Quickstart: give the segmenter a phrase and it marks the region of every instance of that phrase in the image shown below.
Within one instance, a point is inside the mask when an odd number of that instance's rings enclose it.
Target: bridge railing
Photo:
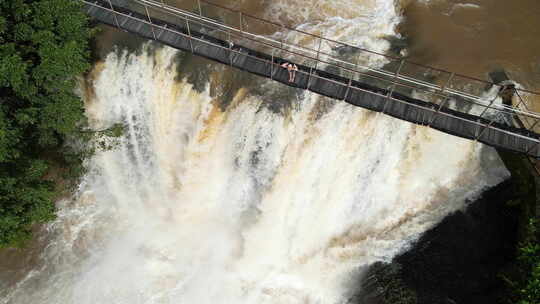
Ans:
[[[152,0],[110,0],[111,9],[114,13],[113,5],[125,7],[148,17],[144,22],[152,26],[153,33],[158,35],[162,31],[169,31],[203,43],[210,43],[190,35],[189,30],[211,34],[211,36],[234,44],[247,46],[253,49],[314,68],[324,69],[351,80],[355,80],[389,90],[390,94],[378,95],[401,102],[405,102],[390,96],[393,91],[434,103],[439,106],[432,110],[440,115],[452,115],[439,110],[444,107],[468,113],[472,112],[479,117],[491,119],[491,123],[478,122],[483,128],[490,128],[493,122],[503,119],[510,124],[516,118],[524,122],[526,128],[533,130],[539,126],[540,116],[528,110],[521,96],[535,93],[523,90],[515,90],[520,99],[518,108],[496,103],[494,98],[490,99],[481,96],[488,85],[499,87],[491,83],[433,68],[420,65],[396,58],[361,49],[315,35],[300,31],[302,41],[310,46],[306,47],[299,43],[299,35],[292,42],[282,33],[285,27],[256,17],[243,14],[234,10],[203,1],[191,1],[197,5],[193,9],[186,8],[182,9]],[[351,48],[343,50],[341,54],[360,51],[372,55],[384,57],[384,69],[367,66],[340,55],[339,47]],[[153,24],[151,19],[158,19],[186,26],[188,34]],[[310,71],[297,71],[301,74],[307,74],[310,78],[324,78]],[[330,53],[320,47],[324,43],[328,44],[326,49],[337,50]],[[270,60],[274,69],[281,69],[278,63]],[[350,86],[350,81],[347,90],[363,90]],[[249,32],[248,29],[265,33],[266,35]],[[332,80],[337,85],[346,86],[346,84]],[[252,19],[265,25],[255,25]],[[277,39],[275,35],[283,35],[282,39]],[[261,61],[261,58],[250,56],[254,59]],[[187,6],[185,1],[181,1],[182,5]],[[272,28],[278,26],[281,31]],[[237,13],[239,18],[233,18]],[[459,90],[464,87],[467,91]],[[432,123],[427,120],[426,125]]]
[[[452,72],[432,67],[406,60],[401,58],[380,53],[339,41],[327,38],[322,34],[311,33],[293,28],[285,26],[277,22],[268,20],[252,15],[205,0],[191,0],[195,11],[204,17],[219,16],[225,12],[227,18],[219,18],[223,23],[237,29],[246,31],[258,35],[269,36],[279,41],[283,41],[287,45],[307,49],[312,52],[316,50],[318,45],[328,45],[330,49],[338,52],[327,53],[320,49],[320,55],[325,56],[336,57],[341,63],[345,63],[354,66],[359,64],[357,61],[341,57],[336,54],[341,50],[345,52],[350,51],[372,55],[376,59],[384,59],[390,62],[395,61],[401,62],[403,60],[405,64],[401,72],[402,75],[408,75],[416,80],[426,78],[421,75],[428,75],[432,77],[442,74],[449,76]],[[457,89],[463,84],[468,85],[462,89],[464,92],[471,91],[471,95],[478,96],[478,92],[482,92],[486,86],[492,86],[498,84],[459,74],[454,74],[454,79],[453,86]],[[153,2],[160,2],[163,4],[169,4],[173,6],[187,1],[169,0],[153,0]],[[518,91],[539,94],[539,93],[518,89]],[[394,72],[383,67],[379,70]],[[299,41],[303,42],[300,44],[296,43]],[[294,32],[294,36],[289,34]]]

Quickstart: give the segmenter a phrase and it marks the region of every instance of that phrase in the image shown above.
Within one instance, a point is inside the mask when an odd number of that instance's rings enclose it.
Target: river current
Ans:
[[[145,41],[135,52],[122,49],[105,53],[81,88],[91,126],[100,129],[122,122],[127,128],[113,150],[97,153],[87,164],[89,170],[73,196],[58,201],[58,219],[42,228],[35,246],[21,253],[3,253],[0,298],[1,304],[46,303],[54,304],[137,303],[346,303],[357,291],[364,268],[375,261],[387,261],[451,212],[466,207],[466,203],[509,176],[493,148],[305,92],[298,91]],[[432,5],[424,1],[415,4],[385,0],[296,1],[278,0],[255,2],[244,1],[223,3],[270,18],[276,16],[288,25],[328,35],[349,43],[385,53],[391,47],[385,36],[399,36],[398,25],[404,22],[403,12],[410,5]],[[382,64],[366,56],[371,65]]]

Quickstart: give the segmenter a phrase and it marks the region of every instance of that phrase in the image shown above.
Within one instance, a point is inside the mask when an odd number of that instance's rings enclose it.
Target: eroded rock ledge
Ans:
[[[529,217],[535,213],[536,201],[536,178],[532,165],[524,156],[504,151],[498,151],[507,168],[511,173],[511,178],[484,192],[481,198],[469,204],[466,210],[456,212],[448,216],[439,224],[424,234],[411,249],[395,257],[391,263],[378,263],[371,265],[361,283],[361,292],[352,299],[349,303],[368,304],[459,304],[463,303],[488,304],[502,303],[507,296],[509,289],[501,278],[500,273],[512,273],[515,263],[516,248]]]

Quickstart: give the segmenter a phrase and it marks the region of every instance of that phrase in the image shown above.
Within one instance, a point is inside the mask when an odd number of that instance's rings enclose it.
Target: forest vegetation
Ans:
[[[513,192],[516,198],[508,204],[514,205],[519,207],[519,223],[518,236],[516,252],[516,258],[511,267],[501,272],[501,277],[507,284],[510,288],[511,292],[506,300],[507,304],[540,304],[540,224],[538,211],[538,200],[536,188],[540,186],[539,182],[538,171],[534,169],[534,164],[528,160],[526,156],[502,150],[498,150],[499,155],[515,181],[513,188]]]
[[[518,259],[517,259],[519,275],[520,279],[514,280],[509,280],[509,285],[513,287],[514,293],[509,302],[510,303],[525,304],[540,304],[540,244],[538,236],[539,231],[538,230],[539,224],[537,220],[532,217],[527,225],[525,239],[520,243],[518,251]]]
[[[92,133],[82,132],[86,127],[83,102],[75,92],[78,77],[90,68],[89,40],[92,34],[87,18],[82,11],[78,2],[70,0],[0,0],[0,248],[20,246],[30,238],[33,225],[49,221],[55,218],[54,198],[58,196],[59,187],[54,183],[59,180],[50,177],[52,171],[63,172],[63,178],[81,173],[83,157],[87,150],[78,148],[91,138]]]

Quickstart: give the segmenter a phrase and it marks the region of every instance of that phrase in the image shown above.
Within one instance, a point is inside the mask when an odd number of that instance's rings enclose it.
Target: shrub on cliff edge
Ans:
[[[519,255],[518,260],[523,264],[523,268],[528,271],[525,282],[518,287],[519,300],[518,304],[540,304],[540,245],[538,241],[538,233],[537,229],[538,225],[537,221],[531,219],[528,228],[529,235],[519,248]]]

